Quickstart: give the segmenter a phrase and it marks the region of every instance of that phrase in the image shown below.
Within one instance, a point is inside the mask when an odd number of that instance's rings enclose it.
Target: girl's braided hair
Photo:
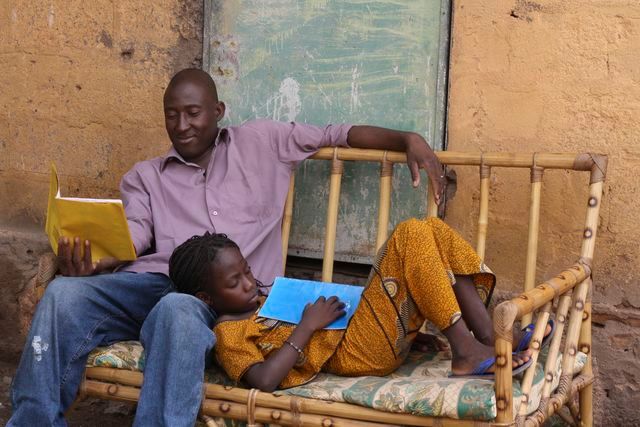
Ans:
[[[179,292],[194,295],[201,290],[210,264],[214,261],[219,250],[224,248],[231,247],[239,249],[238,245],[224,234],[219,234],[206,232],[203,236],[195,235],[177,247],[173,252],[169,261],[169,276]]]

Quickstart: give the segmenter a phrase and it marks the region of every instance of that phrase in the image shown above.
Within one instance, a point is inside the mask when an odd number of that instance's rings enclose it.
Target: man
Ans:
[[[257,277],[269,284],[281,272],[280,226],[290,175],[295,166],[323,146],[345,146],[406,151],[414,187],[419,184],[419,167],[427,170],[439,202],[444,185],[443,169],[424,139],[416,134],[366,126],[330,125],[323,128],[308,125],[257,120],[238,127],[219,129],[218,122],[224,117],[225,105],[218,100],[215,84],[209,75],[201,70],[188,69],[175,74],[164,93],[165,127],[173,146],[167,156],[137,163],[122,179],[121,192],[138,260],[121,266],[114,259],[92,264],[89,241],[61,239],[59,250],[61,277],[51,283],[37,309],[12,389],[13,414],[8,426],[66,425],[63,415],[75,398],[88,354],[97,346],[124,340],[140,339],[145,349],[146,360],[144,380],[134,425],[192,426],[195,421],[202,395],[203,373],[216,340],[211,330],[216,315],[199,300],[189,295],[175,293],[167,276],[169,258],[174,248],[191,236],[209,231],[226,233],[238,243]]]

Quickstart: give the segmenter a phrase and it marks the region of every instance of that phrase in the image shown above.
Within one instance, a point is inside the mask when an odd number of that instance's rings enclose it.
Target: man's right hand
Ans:
[[[113,258],[104,258],[96,263],[92,263],[91,250],[91,245],[89,240],[85,240],[83,245],[81,239],[77,237],[73,239],[73,243],[68,237],[60,237],[58,243],[58,263],[61,274],[65,276],[87,276],[97,274],[103,272],[111,271],[123,262]],[[82,254],[82,246],[84,246],[84,254]]]

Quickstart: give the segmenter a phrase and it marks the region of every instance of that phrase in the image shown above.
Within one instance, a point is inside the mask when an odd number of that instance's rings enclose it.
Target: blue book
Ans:
[[[346,314],[323,329],[345,329],[359,304],[364,287],[332,283],[277,277],[265,302],[258,313],[259,316],[295,324],[299,324],[306,304],[315,302],[321,296],[328,298],[336,295],[345,305]]]

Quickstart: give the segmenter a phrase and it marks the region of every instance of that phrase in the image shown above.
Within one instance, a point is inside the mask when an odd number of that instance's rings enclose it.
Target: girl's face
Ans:
[[[203,288],[208,298],[208,302],[202,295],[197,295],[213,308],[219,315],[230,313],[244,313],[255,310],[258,306],[259,291],[250,267],[238,249],[233,247],[227,247],[219,250],[214,261],[209,266],[209,273]]]

